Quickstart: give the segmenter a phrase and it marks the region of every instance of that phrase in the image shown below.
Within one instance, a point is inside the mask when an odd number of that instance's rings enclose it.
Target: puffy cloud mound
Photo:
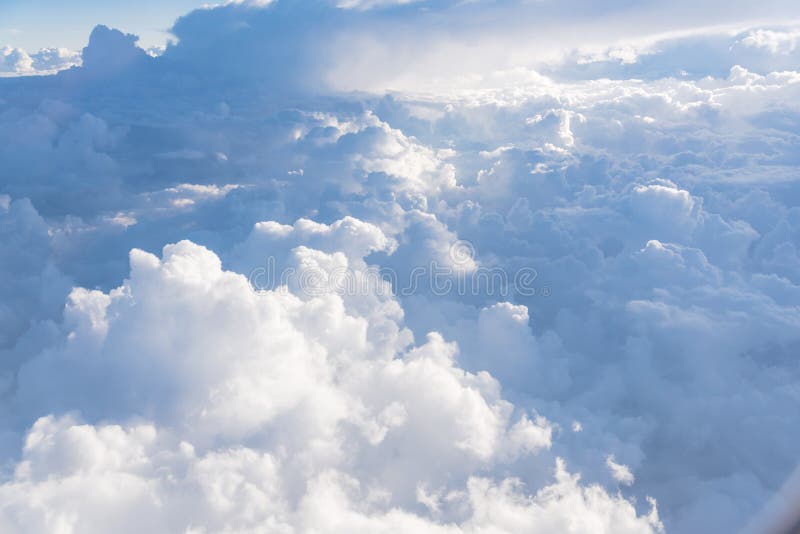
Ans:
[[[333,468],[308,478],[298,497],[291,496],[291,471],[279,457],[242,447],[200,452],[186,441],[175,443],[151,425],[92,427],[69,418],[46,417],[38,420],[26,437],[23,459],[17,466],[12,480],[0,487],[4,505],[0,523],[5,529],[30,531],[139,532],[143,527],[155,532],[388,532],[455,533],[506,532],[650,532],[659,523],[655,512],[639,518],[630,503],[594,487],[580,487],[578,477],[570,474],[559,460],[554,482],[530,496],[514,478],[497,484],[485,478],[471,477],[463,490],[446,495],[447,505],[458,505],[465,519],[443,525],[424,516],[386,505],[387,495]],[[439,513],[439,495],[430,496],[420,489],[420,500]]]
[[[82,62],[86,72],[98,75],[110,74],[135,67],[137,63],[141,63],[147,60],[148,56],[146,52],[136,46],[137,36],[130,34],[125,34],[117,30],[100,25],[93,30],[89,38],[89,43],[82,51]]]
[[[31,419],[38,413],[60,413],[67,404],[90,420],[139,420],[126,426],[80,423],[71,415],[41,417],[32,424],[12,479],[0,487],[5,504],[2,520],[10,528],[34,531],[61,529],[89,532],[138,530],[145,526],[156,531],[393,531],[410,529],[434,532],[532,531],[583,531],[590,525],[603,531],[650,532],[660,526],[655,510],[641,517],[627,500],[609,495],[597,486],[584,487],[558,463],[555,480],[532,495],[515,479],[494,480],[478,475],[551,446],[552,425],[541,416],[519,413],[501,398],[499,384],[487,373],[470,374],[454,365],[458,347],[432,332],[423,345],[410,347],[406,332],[397,327],[392,334],[371,331],[365,314],[380,315],[372,300],[361,301],[361,314],[333,293],[302,300],[285,289],[256,293],[243,275],[222,270],[218,256],[186,240],[164,248],[163,260],[138,250],[131,252],[131,274],[124,285],[108,293],[75,288],[65,311],[65,339],[21,367],[15,401],[18,410]],[[339,228],[365,226],[354,219],[311,231],[334,241]],[[324,263],[334,257],[302,246],[295,254]],[[308,223],[300,221],[296,231],[308,231]]]
[[[794,27],[750,24],[744,4],[736,28],[690,29],[655,0],[633,10],[574,2],[279,2],[232,2],[187,13],[172,28],[177,40],[156,58],[136,47],[136,36],[100,26],[91,35],[80,66],[52,76],[3,78],[0,87],[0,453],[7,468],[0,479],[0,530],[12,532],[425,532],[470,533],[571,532],[729,532],[791,524],[796,482],[787,478],[797,465],[800,322],[800,190],[797,186],[800,76]],[[0,63],[8,73],[37,73],[36,56],[7,48]],[[569,19],[585,43],[554,37],[566,10],[588,14]],[[699,26],[715,17],[721,6],[711,2],[689,20]],[[763,12],[790,15],[797,6],[766,1]],[[619,30],[609,17],[627,21],[644,35]],[[531,16],[541,16],[540,32],[529,40]],[[697,6],[676,2],[672,14]]]
[[[50,74],[81,64],[81,54],[63,48],[46,48],[30,54],[21,48],[13,48],[9,46],[0,47],[0,76],[40,75],[45,74]]]

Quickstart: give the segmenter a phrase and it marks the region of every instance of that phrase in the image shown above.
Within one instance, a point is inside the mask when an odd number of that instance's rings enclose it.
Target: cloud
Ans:
[[[311,530],[322,532],[393,532],[397,531],[470,533],[499,528],[508,531],[546,532],[554,528],[564,532],[581,532],[590,527],[598,532],[649,532],[659,524],[656,512],[639,518],[630,504],[593,487],[584,488],[559,461],[553,482],[534,496],[527,496],[518,481],[510,480],[497,484],[483,478],[471,478],[462,492],[448,495],[447,500],[465,509],[465,518],[457,524],[441,525],[425,517],[395,508],[386,510],[381,493],[364,487],[356,480],[338,471],[326,471],[311,479],[295,507],[290,505],[286,467],[283,459],[245,447],[201,453],[187,442],[175,443],[151,425],[92,427],[68,417],[57,419],[50,417],[38,420],[26,438],[23,460],[17,465],[13,480],[0,487],[0,493],[6,504],[0,517],[4,528],[43,531],[55,529],[79,529],[83,532],[132,532],[145,526],[159,532],[174,529],[190,532],[236,530],[242,532],[287,532]]]
[[[615,462],[613,455],[607,457],[606,464],[613,478],[622,485],[629,485],[633,484],[635,479],[629,468],[626,466]]]
[[[15,400],[22,413],[59,412],[66,402],[92,420],[143,418],[147,422],[128,427],[81,424],[69,416],[39,418],[30,429],[14,478],[0,489],[10,499],[6,524],[28,529],[65,528],[105,529],[127,524],[126,517],[149,514],[152,528],[257,529],[273,523],[276,528],[301,528],[391,530],[407,524],[434,531],[448,528],[395,507],[413,502],[417,485],[442,488],[455,484],[448,504],[466,532],[494,528],[524,528],[535,531],[565,520],[565,508],[605,527],[646,533],[660,526],[656,515],[638,516],[628,501],[606,495],[599,487],[583,488],[559,466],[556,485],[543,488],[530,505],[512,480],[500,484],[472,477],[473,469],[510,462],[549,447],[553,428],[545,418],[520,415],[501,397],[498,383],[486,373],[468,374],[454,366],[457,347],[431,332],[425,344],[408,349],[402,337],[376,336],[357,309],[331,294],[302,300],[284,290],[255,293],[242,275],[221,270],[219,259],[208,250],[186,241],[165,248],[163,259],[136,250],[131,253],[131,279],[111,293],[74,289],[65,313],[65,341],[22,366]],[[377,498],[370,511],[359,509],[352,500],[362,483],[370,483]],[[181,493],[206,502],[210,517],[200,518],[179,504]],[[146,512],[175,499],[175,517]],[[45,501],[49,512],[43,518],[28,506]],[[324,258],[326,254],[302,248],[296,254]],[[166,482],[177,475],[187,494]],[[67,504],[83,494],[82,512]],[[101,502],[105,514],[87,522]],[[508,515],[495,520],[494,506]],[[244,440],[257,449],[239,447]]]
[[[797,204],[798,68],[791,28],[762,24],[737,11],[746,27],[700,28],[721,6],[677,4],[661,21],[659,1],[633,7],[501,2],[342,6],[281,1],[264,6],[229,4],[192,12],[175,23],[177,41],[155,58],[136,47],[136,37],[99,26],[83,53],[83,66],[49,77],[0,79],[0,235],[2,382],[0,389],[0,450],[10,470],[0,487],[5,530],[72,530],[394,532],[659,531],[704,532],[740,529],[779,490],[796,463],[797,370],[800,226]],[[530,14],[539,14],[536,37],[558,53],[527,56]],[[575,44],[549,36],[569,10],[576,12]],[[642,38],[615,29],[630,22]],[[777,1],[763,10],[792,14]],[[673,24],[691,6],[697,15]]]
[[[46,48],[30,54],[21,48],[13,48],[9,46],[0,47],[0,76],[19,75],[35,75],[52,74],[58,71],[81,65],[81,58],[80,54],[64,48]]]
[[[9,72],[13,73],[29,71],[33,71],[33,60],[24,50],[17,48],[13,48],[5,46],[2,50],[3,63],[2,64],[2,72]]]
[[[134,69],[139,65],[145,64],[148,59],[147,53],[136,46],[137,36],[130,34],[125,34],[117,30],[99,25],[94,28],[89,38],[89,42],[82,52],[82,60],[85,73],[91,76],[107,76],[121,71]]]

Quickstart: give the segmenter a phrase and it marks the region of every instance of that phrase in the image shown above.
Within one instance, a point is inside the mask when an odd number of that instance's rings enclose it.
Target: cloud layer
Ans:
[[[489,68],[481,61],[428,77],[442,50],[461,50],[465,32],[484,16],[492,29],[512,13],[554,16],[551,5],[362,2],[301,8],[295,1],[232,3],[194,12],[175,22],[177,41],[156,58],[135,47],[136,37],[100,26],[92,33],[80,66],[51,76],[0,79],[0,395],[0,447],[6,467],[0,486],[0,526],[11,532],[568,532],[725,532],[761,525],[758,514],[777,493],[776,510],[792,489],[780,490],[796,465],[800,324],[800,194],[796,185],[800,76],[796,28],[764,24],[679,33],[587,46],[557,43],[558,53]],[[28,74],[46,69],[20,51],[9,50],[2,65],[9,72]],[[416,67],[403,58],[434,42]],[[418,23],[418,45],[400,30]],[[393,48],[397,61],[371,70]],[[774,3],[769,10],[791,14],[791,7]],[[476,36],[491,51],[492,33]]]

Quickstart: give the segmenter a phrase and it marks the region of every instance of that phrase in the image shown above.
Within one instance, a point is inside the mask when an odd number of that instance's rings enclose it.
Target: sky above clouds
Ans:
[[[513,0],[482,0],[471,2],[443,1],[420,1],[316,0],[298,3],[299,11],[313,12],[320,5],[336,6],[357,11],[383,11],[392,33],[420,38],[418,22],[427,20],[437,29],[426,38],[448,42],[457,33],[463,47],[489,36],[497,47],[513,40],[517,46],[503,50],[505,56],[535,55],[541,51],[524,50],[528,44],[555,51],[565,46],[604,44],[617,40],[646,39],[655,35],[695,31],[715,27],[721,29],[740,28],[756,24],[786,24],[800,19],[800,9],[794,1],[772,0],[755,3],[744,0],[730,2],[712,1],[700,3],[680,0],[671,2],[661,0],[597,2],[582,0],[544,0],[533,2]],[[143,48],[162,46],[172,37],[169,31],[176,18],[194,9],[228,3],[253,6],[266,5],[271,1],[203,2],[199,0],[142,0],[134,3],[117,0],[82,0],[65,5],[57,0],[5,0],[0,7],[0,44],[22,48],[32,52],[42,48],[60,47],[77,50],[85,46],[90,30],[99,23],[139,35]],[[386,14],[388,7],[400,8]],[[376,54],[382,50],[376,49],[369,52]]]
[[[85,0],[67,3],[57,0],[4,0],[0,5],[0,43],[35,51],[41,48],[57,47],[79,49],[85,46],[89,33],[96,24],[110,25],[139,35],[145,47],[163,45],[168,37],[168,31],[176,17],[188,11],[202,6],[205,2],[198,0],[141,0],[134,2],[115,0]]]
[[[797,522],[800,423],[800,184],[800,8],[791,2],[697,2],[345,1],[249,0],[194,9],[194,3],[122,5],[76,2],[65,15],[46,2],[9,2],[1,8],[0,88],[0,531],[39,533],[523,533],[784,532]]]

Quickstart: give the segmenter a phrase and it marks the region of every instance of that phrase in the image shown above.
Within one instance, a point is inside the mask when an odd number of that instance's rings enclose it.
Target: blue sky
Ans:
[[[462,3],[455,1],[426,2],[417,0],[410,9],[402,10],[392,17],[392,24],[401,27],[406,23],[414,25],[420,22],[412,13],[441,9],[447,12],[449,32],[457,31],[463,26],[469,28],[471,20],[481,20],[481,34],[504,35],[515,28],[536,42],[527,48],[571,47],[595,41],[605,44],[620,40],[712,28],[743,28],[754,24],[773,25],[795,24],[800,16],[800,5],[791,0],[773,0],[757,3],[746,0],[710,0],[699,5],[689,0],[642,0],[637,2],[615,1],[600,4],[586,3],[579,0],[545,0],[517,3],[511,0],[490,0]],[[67,3],[57,0],[1,0],[0,5],[0,46],[20,47],[31,52],[46,47],[63,47],[78,51],[86,45],[89,33],[95,25],[101,24],[140,36],[139,45],[145,48],[163,45],[170,37],[168,30],[177,18],[201,6],[225,3],[200,0],[79,0]],[[393,0],[344,0],[341,5],[359,9],[407,3]],[[505,56],[517,54],[516,50],[507,50],[508,44],[502,43]],[[399,51],[393,45],[390,54]],[[518,42],[519,34],[511,39]],[[535,24],[536,32],[529,31]]]
[[[59,0],[3,0],[0,4],[0,45],[9,45],[34,50],[44,47],[66,47],[72,49],[79,49],[85,46],[90,31],[97,24],[105,24],[139,35],[143,46],[162,45],[168,36],[166,31],[177,17],[203,4],[202,0],[139,0],[135,2],[116,0],[87,0],[66,3]]]

